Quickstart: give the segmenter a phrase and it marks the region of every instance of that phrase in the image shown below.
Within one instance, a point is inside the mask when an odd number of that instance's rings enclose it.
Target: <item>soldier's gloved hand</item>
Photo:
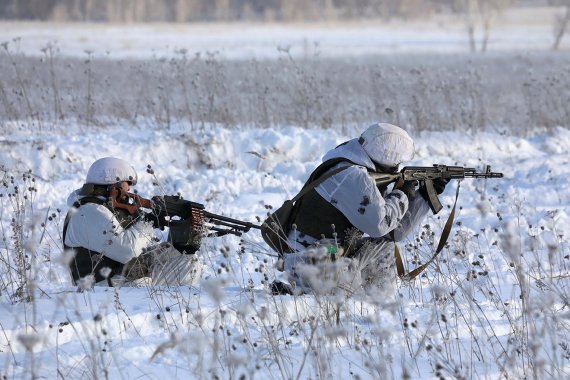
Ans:
[[[147,213],[145,212],[143,216],[145,221],[152,223],[154,229],[155,228],[159,228],[163,231],[164,227],[163,223],[161,223],[161,219],[156,212],[151,212]]]
[[[435,189],[438,195],[443,193],[447,184],[451,181],[450,180],[449,178],[438,178],[434,180],[433,181],[434,189]]]
[[[433,180],[433,185],[434,189],[438,195],[442,194],[444,191],[446,186],[450,181],[450,179],[444,178],[438,178]],[[427,201],[429,202],[429,197],[426,186],[422,185],[419,190],[420,195]]]
[[[402,186],[397,189],[401,191],[407,196],[407,197],[409,201],[412,201],[416,196],[416,191],[417,181],[406,181]]]
[[[164,197],[158,196],[153,196],[151,199],[152,202],[154,207],[153,208],[155,213],[158,214],[162,214],[166,213],[166,206]]]

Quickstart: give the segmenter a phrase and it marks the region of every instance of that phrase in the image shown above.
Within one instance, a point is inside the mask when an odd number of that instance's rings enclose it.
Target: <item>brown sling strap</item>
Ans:
[[[395,251],[395,257],[397,273],[400,278],[409,281],[413,280],[416,277],[428,266],[432,263],[443,249],[447,241],[453,224],[460,186],[458,182],[454,204],[449,216],[446,222],[436,250],[430,260],[411,271],[407,273],[405,271],[402,258],[396,241],[394,239]]]

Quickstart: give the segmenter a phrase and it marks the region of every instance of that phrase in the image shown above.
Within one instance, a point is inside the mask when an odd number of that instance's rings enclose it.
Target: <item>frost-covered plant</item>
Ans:
[[[35,180],[30,173],[25,173],[15,176],[10,174],[6,169],[2,169],[2,187],[0,191],[1,213],[11,215],[10,225],[0,224],[3,245],[0,260],[0,292],[5,293],[13,303],[21,301],[27,302],[32,300],[34,295],[34,264],[37,257],[35,236],[32,235],[33,231],[32,227],[34,215],[34,200],[36,191]],[[1,220],[6,220],[3,214]]]
[[[564,296],[568,275],[563,252],[559,252],[563,236],[556,233],[555,223],[547,223],[539,228],[525,225],[522,206],[515,203],[515,210],[519,210],[518,218],[505,218],[499,212],[492,228],[486,227],[477,232],[463,228],[460,219],[456,224],[447,245],[438,261],[408,290],[407,299],[419,307],[430,309],[431,320],[415,320],[413,309],[402,310],[403,330],[411,358],[419,357],[424,351],[431,359],[435,376],[459,378],[480,377],[489,372],[484,363],[491,363],[504,376],[527,377],[564,376],[566,366],[563,359],[550,360],[558,349],[564,352],[570,331],[561,312],[568,307],[568,297]],[[405,245],[410,265],[415,266],[430,257],[434,250],[434,233],[438,228],[426,223],[414,241]],[[503,288],[505,277],[511,277],[512,288]]]
[[[341,128],[366,124],[380,119],[418,130],[469,130],[493,127],[520,126],[511,132],[522,134],[529,132],[523,126],[541,126],[550,128],[565,124],[568,117],[567,107],[570,76],[565,67],[564,55],[556,56],[503,54],[478,56],[469,55],[437,56],[427,54],[416,60],[404,55],[360,58],[348,60],[320,57],[318,46],[308,44],[306,56],[294,57],[287,48],[280,47],[281,57],[274,61],[225,61],[215,53],[200,54],[190,57],[186,51],[180,50],[171,58],[155,58],[143,61],[97,58],[88,52],[86,61],[59,56],[55,47],[48,45],[41,59],[18,54],[17,42],[11,41],[1,45],[0,53],[9,59],[0,60],[0,71],[7,73],[0,81],[0,120],[28,120],[41,128],[61,118],[87,120],[87,124],[114,123],[126,120],[132,123],[145,123],[154,128],[169,128],[175,125],[189,125],[190,129],[220,123],[229,128],[252,126],[267,128],[284,125],[293,125],[306,127]]]

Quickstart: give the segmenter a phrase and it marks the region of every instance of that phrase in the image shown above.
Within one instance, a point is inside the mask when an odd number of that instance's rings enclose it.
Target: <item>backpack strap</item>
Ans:
[[[308,180],[300,191],[295,197],[291,199],[291,202],[295,202],[307,193],[314,188],[318,186],[326,180],[344,170],[355,164],[349,160],[345,158],[335,158],[326,161],[322,163],[315,169],[311,175]],[[347,162],[351,164],[351,165],[338,168],[323,175],[326,171],[340,162]]]
[[[350,166],[343,166],[323,175],[328,170],[335,165],[340,162],[349,160],[341,158],[328,160],[320,164],[312,173],[307,181],[302,188],[291,200],[287,200],[277,209],[273,212],[268,214],[268,218],[262,223],[261,230],[261,234],[266,243],[281,256],[286,252],[289,252],[290,247],[287,241],[287,235],[293,223],[296,219],[300,206],[300,201],[303,196],[327,179],[349,167]]]

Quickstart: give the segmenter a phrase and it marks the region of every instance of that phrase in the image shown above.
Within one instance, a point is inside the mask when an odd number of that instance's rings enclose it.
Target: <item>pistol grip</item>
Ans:
[[[441,210],[443,206],[441,204],[438,198],[438,195],[434,187],[433,182],[431,179],[426,179],[424,184],[425,186],[428,198],[428,203],[433,213],[436,214]]]

